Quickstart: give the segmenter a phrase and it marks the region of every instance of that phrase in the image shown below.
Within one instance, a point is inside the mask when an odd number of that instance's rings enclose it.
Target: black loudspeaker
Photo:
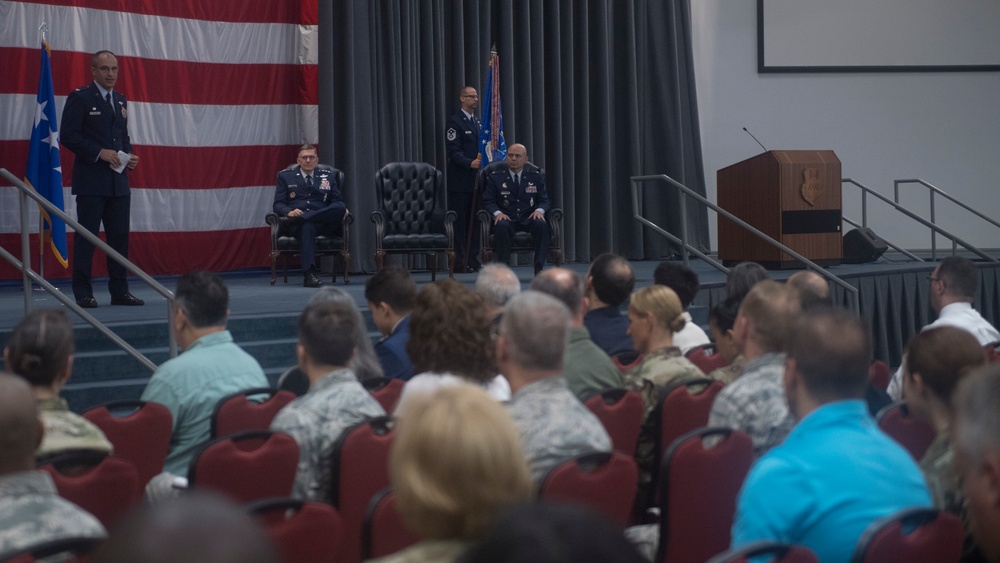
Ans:
[[[851,230],[844,235],[843,242],[843,263],[856,264],[871,262],[876,260],[888,249],[888,245],[869,228],[865,227]]]

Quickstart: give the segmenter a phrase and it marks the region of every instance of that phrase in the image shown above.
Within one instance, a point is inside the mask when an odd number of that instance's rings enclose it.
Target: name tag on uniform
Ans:
[[[89,112],[89,115],[93,116],[97,116],[101,115],[101,112],[99,111],[93,111]]]
[[[470,130],[466,131],[465,132],[466,135],[471,135],[472,133],[472,131]]]

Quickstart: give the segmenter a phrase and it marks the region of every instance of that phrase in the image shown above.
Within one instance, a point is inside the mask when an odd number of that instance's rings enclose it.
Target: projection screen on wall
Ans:
[[[909,72],[932,71],[1000,71],[1000,0],[758,0],[758,72]]]

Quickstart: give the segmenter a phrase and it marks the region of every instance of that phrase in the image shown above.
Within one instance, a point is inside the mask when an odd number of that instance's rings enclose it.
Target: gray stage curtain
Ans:
[[[629,177],[664,173],[704,195],[705,191],[691,52],[689,0],[595,0],[567,2],[563,0],[341,0],[320,3],[320,148],[324,161],[346,171],[345,198],[357,219],[352,251],[360,268],[373,269],[373,227],[368,218],[375,205],[373,179],[376,169],[391,161],[426,161],[447,172],[443,124],[458,108],[458,90],[467,83],[482,91],[491,44],[495,44],[501,61],[501,93],[505,140],[526,144],[530,160],[545,169],[552,205],[564,209],[565,254],[568,261],[584,261],[611,249],[633,259],[662,258],[672,250],[666,240],[633,221]],[[676,189],[650,183],[643,187],[645,216],[671,231],[680,225]],[[689,240],[704,248],[708,247],[707,211],[688,205]]]

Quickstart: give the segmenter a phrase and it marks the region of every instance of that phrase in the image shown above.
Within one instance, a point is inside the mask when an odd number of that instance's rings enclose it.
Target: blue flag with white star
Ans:
[[[489,61],[484,92],[480,136],[480,153],[485,160],[483,167],[488,163],[505,159],[507,149],[503,134],[502,116],[500,98],[499,67],[499,58],[494,46]]]
[[[48,44],[42,40],[41,59],[41,68],[36,108],[31,136],[28,163],[25,180],[37,192],[61,210],[65,210],[56,111]],[[40,207],[43,235],[41,244],[45,244],[47,239],[54,255],[64,268],[68,267],[68,258],[66,228],[64,221],[58,217],[52,216]]]

